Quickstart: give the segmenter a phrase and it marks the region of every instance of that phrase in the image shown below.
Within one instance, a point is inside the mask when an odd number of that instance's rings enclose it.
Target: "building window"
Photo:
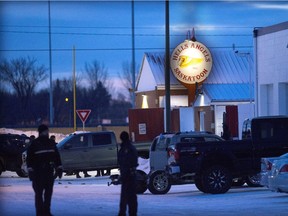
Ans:
[[[273,92],[273,84],[265,84],[260,86],[260,103],[259,112],[261,116],[268,115],[272,115],[273,113],[273,99],[274,101]]]
[[[279,97],[278,99],[279,103],[278,103],[279,105],[279,114],[282,115],[288,115],[288,83],[279,83],[279,90],[278,88],[279,95],[278,93]]]

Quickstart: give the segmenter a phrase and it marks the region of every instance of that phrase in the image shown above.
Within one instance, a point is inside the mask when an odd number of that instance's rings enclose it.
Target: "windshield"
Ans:
[[[67,141],[73,137],[71,133],[70,135],[67,136],[58,143],[57,146],[58,148],[65,144]]]

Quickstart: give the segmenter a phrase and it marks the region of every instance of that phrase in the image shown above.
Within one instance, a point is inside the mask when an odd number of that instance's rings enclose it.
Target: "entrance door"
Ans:
[[[205,131],[205,112],[204,111],[200,111],[200,131]]]

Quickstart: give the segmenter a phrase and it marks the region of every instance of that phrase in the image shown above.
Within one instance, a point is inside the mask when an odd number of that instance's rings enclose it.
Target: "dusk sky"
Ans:
[[[52,55],[52,67],[53,79],[72,76],[72,47],[76,47],[76,73],[81,73],[84,69],[85,63],[91,63],[95,60],[105,65],[116,89],[120,88],[121,84],[118,80],[117,73],[122,71],[122,62],[131,62],[132,51],[131,32],[131,1],[51,1],[51,23]],[[264,27],[288,21],[288,1],[282,1],[177,1],[170,1],[170,44],[171,50],[186,39],[187,31],[195,28],[196,39],[211,49],[232,49],[232,44],[236,45],[236,49],[244,51],[253,51],[253,28],[258,27]],[[43,64],[49,69],[48,1],[0,1],[0,24],[1,28],[0,59],[14,59],[20,57],[29,57],[37,59],[39,64]],[[142,2],[135,0],[135,42],[136,64],[140,67],[144,52],[165,52],[165,1],[146,1]],[[49,83],[47,79],[46,86]]]

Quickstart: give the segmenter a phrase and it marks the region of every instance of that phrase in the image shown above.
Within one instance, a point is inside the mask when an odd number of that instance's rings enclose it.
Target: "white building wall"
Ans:
[[[278,32],[277,28],[266,27],[272,29],[271,31],[262,35],[260,34],[257,38],[257,48],[256,52],[257,57],[258,91],[258,116],[271,115],[275,115],[284,114],[288,115],[288,107],[287,103],[288,91],[288,62],[288,40],[287,42],[288,34],[288,21],[287,23],[287,28],[279,30]]]
[[[215,134],[216,134],[220,136],[222,135],[223,131],[223,113],[226,112],[226,106],[224,106],[216,105],[214,110],[215,114]]]
[[[179,108],[180,122],[180,131],[195,131],[194,118],[194,108],[192,107],[181,107]]]

